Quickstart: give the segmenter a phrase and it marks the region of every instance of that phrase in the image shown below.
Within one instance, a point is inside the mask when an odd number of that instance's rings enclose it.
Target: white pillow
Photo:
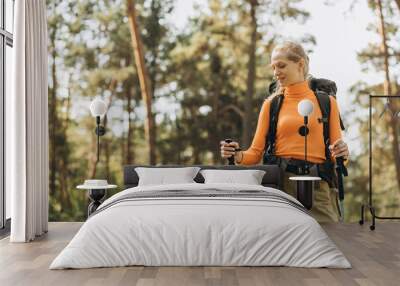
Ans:
[[[224,170],[207,169],[199,171],[205,179],[205,183],[231,183],[242,184],[261,185],[262,179],[266,172],[262,170]]]
[[[135,170],[139,177],[138,186],[155,185],[173,184],[188,183],[195,183],[194,179],[200,169],[199,167],[185,167],[173,168],[175,167],[167,168],[136,167]]]

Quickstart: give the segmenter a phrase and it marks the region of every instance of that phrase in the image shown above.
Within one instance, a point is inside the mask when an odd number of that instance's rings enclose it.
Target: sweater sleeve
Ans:
[[[240,164],[243,165],[251,165],[259,163],[263,155],[265,144],[266,136],[268,132],[269,127],[270,105],[270,100],[266,99],[263,104],[259,116],[256,131],[250,148],[243,152],[243,158]]]
[[[331,109],[330,113],[329,124],[329,132],[330,144],[331,144],[338,140],[342,138],[340,122],[338,105],[336,99],[332,96],[330,96]]]

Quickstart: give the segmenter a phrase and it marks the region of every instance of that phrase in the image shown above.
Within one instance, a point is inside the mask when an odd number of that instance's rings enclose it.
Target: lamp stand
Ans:
[[[101,125],[100,124],[100,116],[96,116],[96,127],[95,132],[97,136],[97,162],[99,162],[100,154],[100,136],[103,136],[105,133],[105,127]]]
[[[309,169],[309,165],[307,159],[307,136],[309,132],[309,130],[307,126],[308,124],[308,116],[304,116],[304,125],[299,128],[299,134],[305,138],[305,150],[304,154],[305,154],[304,166],[303,171],[304,175],[308,175],[310,173]]]
[[[304,116],[304,125],[299,128],[299,134],[305,137],[305,150],[304,154],[305,154],[304,166],[301,170],[300,175],[288,178],[293,181],[296,181],[297,185],[297,198],[309,211],[312,207],[313,203],[313,197],[314,181],[318,181],[322,179],[319,177],[313,177],[309,176],[310,172],[309,165],[307,159],[307,136],[309,132],[308,126],[308,116]]]
[[[305,134],[305,165],[304,171],[307,176],[309,173],[309,168],[307,160],[307,143],[308,127],[307,129],[308,121],[308,116],[305,116],[304,118]]]

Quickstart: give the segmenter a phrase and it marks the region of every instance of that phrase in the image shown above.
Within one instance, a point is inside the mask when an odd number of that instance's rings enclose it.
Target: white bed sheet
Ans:
[[[121,202],[103,210],[86,221],[71,241],[50,265],[50,269],[106,267],[136,265],[155,266],[277,266],[351,268],[349,262],[317,222],[309,215],[289,205],[255,198],[228,198],[178,198],[146,199]],[[158,186],[145,186],[128,189],[117,194],[105,201],[99,209],[116,199],[132,192],[141,192],[159,190],[204,190],[211,188],[222,190],[263,190],[284,196],[295,202],[294,198],[278,190],[261,186],[237,184],[204,184],[192,183]]]

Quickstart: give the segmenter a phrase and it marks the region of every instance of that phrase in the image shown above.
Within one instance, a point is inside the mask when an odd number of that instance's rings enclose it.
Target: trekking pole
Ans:
[[[337,157],[336,160],[336,170],[338,178],[338,183],[339,201],[339,205],[341,216],[341,221],[343,221],[344,217],[344,207],[343,203],[344,199],[344,191],[343,176],[348,176],[347,168],[344,165],[344,161],[343,157]]]
[[[232,156],[228,158],[228,165],[235,165],[235,161],[234,156],[233,154]],[[225,139],[224,141],[227,143],[231,143],[232,141],[232,139]]]
[[[236,155],[232,155],[232,156],[228,158],[228,164],[231,165],[235,165],[235,160],[234,156]],[[225,139],[224,141],[227,143],[230,143],[234,140],[230,139]],[[241,149],[241,148],[235,148],[235,153],[242,150]]]

